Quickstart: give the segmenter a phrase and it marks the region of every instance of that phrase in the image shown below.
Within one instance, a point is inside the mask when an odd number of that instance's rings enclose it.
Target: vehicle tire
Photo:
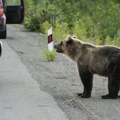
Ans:
[[[7,26],[4,31],[0,31],[0,39],[6,39],[7,33]]]

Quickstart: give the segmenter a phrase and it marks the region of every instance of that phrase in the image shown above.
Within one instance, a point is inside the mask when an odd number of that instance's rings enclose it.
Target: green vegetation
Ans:
[[[20,0],[6,0],[6,4],[9,5],[19,5],[20,4]]]
[[[43,50],[43,58],[47,60],[48,61],[54,61],[54,60],[56,57],[56,51],[52,50],[54,51]]]
[[[62,38],[68,34],[73,34],[77,36],[79,38],[83,40],[93,40],[97,44],[115,44],[120,45],[120,1],[118,0],[60,0],[25,0],[26,13],[25,22],[24,24],[26,29],[30,31],[35,31],[45,33],[49,26],[52,26],[54,29],[54,39],[59,42]]]

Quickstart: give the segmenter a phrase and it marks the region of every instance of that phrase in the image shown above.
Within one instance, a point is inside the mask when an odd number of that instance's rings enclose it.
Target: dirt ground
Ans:
[[[60,107],[65,113],[70,120],[119,120],[120,118],[120,99],[112,100],[105,100],[101,99],[101,95],[107,94],[107,78],[101,77],[97,75],[94,76],[94,83],[91,98],[87,99],[84,99],[77,96],[76,93],[84,91],[83,90],[83,86],[80,79],[78,75],[76,64],[69,60],[68,58],[61,54],[57,54],[57,56],[54,62],[49,62],[43,59],[42,54],[43,48],[47,49],[47,38],[45,35],[36,33],[28,32],[22,32],[21,27],[15,26],[8,26],[8,35],[7,42],[11,48],[13,48],[20,57],[22,61],[27,67],[33,78],[39,83],[40,87],[40,89],[51,94],[55,99],[57,103]]]

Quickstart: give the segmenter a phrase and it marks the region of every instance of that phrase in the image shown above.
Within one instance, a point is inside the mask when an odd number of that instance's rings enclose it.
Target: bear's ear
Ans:
[[[77,36],[73,35],[72,38],[77,38]]]
[[[66,41],[69,41],[72,37],[73,36],[69,35],[66,37]]]
[[[73,39],[72,38],[68,40],[67,43],[68,44],[72,44],[73,43]]]
[[[66,39],[67,43],[70,44],[73,42],[72,36],[68,35]]]

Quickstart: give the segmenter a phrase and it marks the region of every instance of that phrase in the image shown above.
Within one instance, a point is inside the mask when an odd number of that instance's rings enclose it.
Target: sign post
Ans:
[[[51,27],[48,31],[48,49],[50,52],[53,51],[53,38],[52,33],[52,29]]]

